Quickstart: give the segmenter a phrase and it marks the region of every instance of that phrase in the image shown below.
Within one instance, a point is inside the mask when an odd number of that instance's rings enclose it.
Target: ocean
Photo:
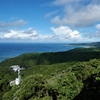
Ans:
[[[69,45],[66,43],[0,43],[0,62],[1,62],[6,59],[12,58],[18,56],[22,54],[29,53],[33,53],[37,52],[41,53],[46,52],[56,52],[63,51],[67,51],[71,49],[73,49],[77,47],[78,47],[80,46],[75,46]]]

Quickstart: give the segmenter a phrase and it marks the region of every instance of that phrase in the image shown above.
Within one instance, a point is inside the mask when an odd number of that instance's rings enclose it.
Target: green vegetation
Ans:
[[[100,49],[96,48],[91,48],[85,49],[79,48],[81,49],[75,49],[68,51],[64,52],[38,53],[24,54],[17,57],[6,60],[0,63],[0,100],[99,100],[100,96]],[[13,72],[9,67],[13,65],[20,65],[21,67],[25,67],[25,70],[21,72],[22,79],[19,87],[15,85],[11,87],[10,88],[9,82],[13,80],[17,77],[17,73]]]

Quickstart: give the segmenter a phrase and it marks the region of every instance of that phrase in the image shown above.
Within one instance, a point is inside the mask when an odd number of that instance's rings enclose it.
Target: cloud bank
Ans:
[[[100,10],[100,1],[98,0],[83,0],[85,1],[81,0],[54,0],[56,1],[52,2],[53,5],[58,6],[62,6],[63,10],[63,15],[61,15],[59,14],[52,19],[51,18],[51,22],[56,24],[59,25],[69,25],[75,27],[85,27],[94,25],[96,22],[100,21],[100,12],[99,14]]]
[[[39,34],[36,29],[35,31],[33,28],[30,28],[26,30],[10,30],[2,35],[0,37],[1,40],[5,39],[8,40],[20,40],[29,41],[33,42],[31,41],[35,42],[33,41],[40,42],[59,42],[57,41],[61,42],[70,41],[68,40],[72,41],[75,40],[77,41],[82,39],[81,33],[80,33],[76,30],[71,30],[69,27],[65,26],[62,26],[58,27],[51,27],[51,29],[53,33],[54,34],[48,35]]]

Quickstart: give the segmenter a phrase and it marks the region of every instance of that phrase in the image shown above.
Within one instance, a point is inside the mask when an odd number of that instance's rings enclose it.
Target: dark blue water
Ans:
[[[77,46],[73,46],[66,44],[68,43],[0,43],[0,62],[6,59],[13,58],[11,57],[20,56],[18,55],[26,53],[39,52],[54,52],[63,51],[67,51],[71,49],[73,49]]]

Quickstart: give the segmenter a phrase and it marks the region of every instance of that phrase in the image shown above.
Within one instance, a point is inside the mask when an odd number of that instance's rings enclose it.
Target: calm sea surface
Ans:
[[[54,52],[63,51],[67,51],[71,49],[73,49],[77,46],[73,46],[66,44],[68,43],[0,43],[0,62],[6,59],[7,59],[18,56],[25,53],[40,52]]]

